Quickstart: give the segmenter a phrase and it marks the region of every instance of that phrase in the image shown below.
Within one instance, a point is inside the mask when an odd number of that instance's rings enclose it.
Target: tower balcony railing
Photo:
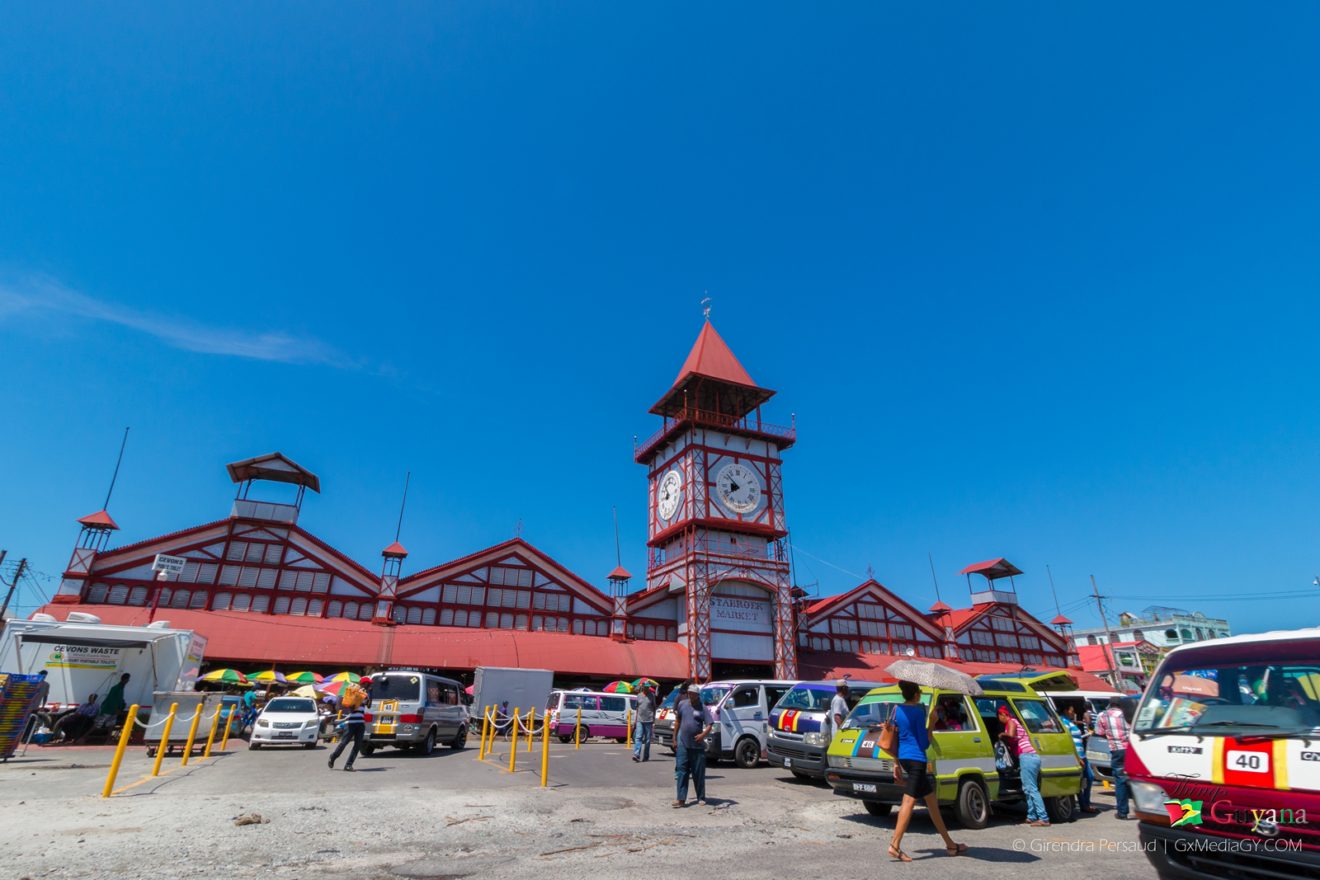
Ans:
[[[238,518],[264,520],[292,524],[297,523],[298,513],[298,507],[294,505],[269,502],[255,501],[241,498],[235,499],[231,512],[231,517]]]
[[[747,416],[736,417],[716,412],[690,408],[679,411],[677,415],[664,417],[662,426],[639,446],[635,454],[637,460],[643,459],[661,443],[668,434],[684,423],[688,422],[735,431],[764,435],[773,438],[786,441],[791,445],[797,439],[795,426],[776,425],[760,421],[759,417]]]

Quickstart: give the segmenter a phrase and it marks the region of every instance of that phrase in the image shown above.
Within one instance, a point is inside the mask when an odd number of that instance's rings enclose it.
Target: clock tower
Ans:
[[[715,665],[738,667],[773,664],[774,678],[793,679],[797,677],[797,651],[790,572],[784,541],[787,534],[780,469],[782,451],[795,443],[795,429],[763,423],[760,408],[776,392],[757,386],[707,319],[674,384],[649,411],[663,418],[662,428],[637,449],[635,459],[649,469],[647,590],[665,590],[676,599],[680,641],[686,641],[691,678],[698,681],[710,680]]]

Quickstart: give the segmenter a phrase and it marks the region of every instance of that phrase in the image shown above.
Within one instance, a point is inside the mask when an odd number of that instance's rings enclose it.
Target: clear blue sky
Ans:
[[[1320,123],[1320,6],[1281,4],[717,4],[305,4],[7,6],[0,14],[0,437],[0,544],[51,575],[63,570],[79,517],[101,506],[123,426],[134,429],[111,509],[127,542],[224,516],[232,493],[223,464],[278,448],[321,475],[325,493],[307,502],[302,524],[374,569],[392,534],[405,470],[415,475],[403,537],[412,571],[509,538],[521,520],[524,536],[597,584],[614,565],[610,507],[618,505],[626,567],[644,572],[645,470],[631,461],[632,438],[657,427],[645,410],[667,388],[700,327],[699,298],[709,289],[716,325],[757,381],[780,391],[769,409],[801,430],[784,472],[800,582],[826,593],[852,588],[866,570],[922,608],[935,600],[926,553],[933,555],[946,601],[966,604],[961,565],[1003,554],[1019,565],[1024,606],[1053,617],[1046,563],[1066,608],[1082,600],[1093,572],[1115,611],[1159,602],[1228,615],[1238,631],[1316,623],[1320,592],[1269,601],[1261,593],[1306,590],[1319,571]]]

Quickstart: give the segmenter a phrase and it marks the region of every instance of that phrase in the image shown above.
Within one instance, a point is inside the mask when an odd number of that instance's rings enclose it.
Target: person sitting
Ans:
[[[97,694],[93,693],[88,698],[86,702],[78,707],[74,712],[66,714],[57,721],[53,731],[56,742],[76,742],[90,731],[99,713],[99,699]]]

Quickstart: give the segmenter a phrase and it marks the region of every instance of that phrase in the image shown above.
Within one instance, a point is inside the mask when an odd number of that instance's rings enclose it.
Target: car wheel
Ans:
[[[1076,800],[1075,795],[1068,795],[1059,797],[1046,798],[1045,801],[1047,814],[1053,823],[1071,822]]]
[[[963,782],[959,789],[955,809],[956,818],[961,826],[968,829],[980,829],[987,826],[990,816],[989,799],[984,785],[978,780],[970,779]]]
[[[304,743],[303,746],[306,749],[314,749],[318,745],[314,742],[309,743]]]
[[[436,732],[433,726],[428,732],[426,737],[422,744],[416,747],[416,751],[423,756],[430,756],[434,751],[436,740]]]
[[[558,738],[561,744],[567,744],[573,741],[573,737],[570,735],[560,735]]]
[[[627,744],[627,736],[624,737],[615,737],[615,741],[619,744]]]
[[[794,777],[800,780],[807,781],[812,781],[812,777],[808,774],[801,771],[795,770],[790,771]]]
[[[736,744],[734,752],[734,762],[743,769],[755,767],[760,761],[760,746],[753,737],[745,737]]]
[[[368,743],[364,743],[360,748],[360,752],[364,757],[372,755],[375,750],[375,745]]]
[[[871,816],[882,817],[889,815],[892,810],[892,804],[869,801],[864,801],[863,803],[866,810]]]
[[[458,733],[450,744],[450,748],[454,750],[461,750],[465,748],[467,736],[467,726],[460,726]]]

